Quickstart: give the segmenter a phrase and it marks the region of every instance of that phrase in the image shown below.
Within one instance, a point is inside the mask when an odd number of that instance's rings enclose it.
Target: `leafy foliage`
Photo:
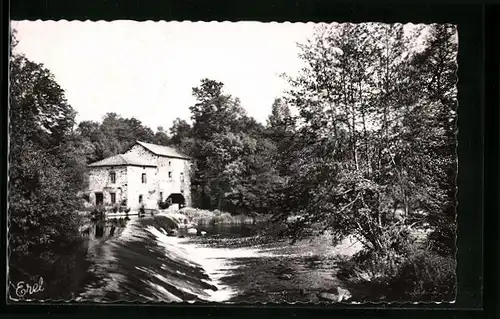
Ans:
[[[9,180],[9,230],[10,274],[12,280],[20,280],[33,273],[28,268],[34,264],[40,268],[40,273],[51,268],[58,258],[56,254],[80,242],[78,229],[79,219],[76,213],[80,206],[76,193],[85,187],[85,164],[76,138],[73,131],[75,113],[64,97],[64,92],[55,81],[53,75],[43,65],[35,63],[18,54],[13,54],[10,61],[11,69],[10,121]]]
[[[456,99],[454,70],[456,49],[453,28],[449,26],[432,26],[423,51],[410,50],[414,35],[406,36],[402,25],[363,25],[343,24],[317,30],[316,37],[301,47],[305,68],[298,77],[289,79],[292,88],[287,95],[287,102],[299,110],[296,120],[299,124],[297,137],[285,153],[289,164],[289,186],[302,200],[291,205],[280,204],[288,209],[281,211],[277,219],[286,220],[295,215],[294,226],[290,228],[290,235],[297,238],[307,225],[321,224],[332,230],[340,237],[354,233],[368,249],[388,254],[405,245],[408,229],[435,220],[433,225],[444,230],[444,219],[450,225],[455,224],[451,218],[443,218],[445,211],[453,212],[455,185],[449,175],[454,169],[455,132],[453,107]],[[452,250],[453,242],[447,241],[448,251]],[[445,233],[452,238],[449,226]]]
[[[173,143],[193,158],[193,165],[192,188],[195,205],[207,209],[217,209],[232,212],[261,212],[268,208],[266,197],[275,176],[272,172],[273,168],[270,164],[269,156],[274,153],[274,144],[264,136],[264,127],[251,118],[247,116],[238,99],[224,93],[222,83],[213,80],[203,79],[199,87],[193,88],[193,94],[198,102],[190,108],[192,113],[192,126],[178,119],[174,123],[171,131]]]
[[[90,121],[83,121],[78,124],[77,132],[82,144],[85,146],[87,163],[97,161],[105,158],[111,156],[125,152],[129,148],[138,140],[163,145],[168,145],[170,141],[168,135],[160,129],[156,134],[149,128],[143,125],[140,121],[135,118],[123,118],[115,113],[107,113],[104,117],[101,123]]]

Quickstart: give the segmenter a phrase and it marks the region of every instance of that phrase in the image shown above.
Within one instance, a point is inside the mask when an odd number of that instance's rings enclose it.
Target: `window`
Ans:
[[[160,192],[160,200],[163,201],[163,192]]]
[[[115,204],[116,202],[116,193],[110,193],[111,200],[111,204]]]
[[[180,176],[180,181],[183,182],[184,182],[184,175],[181,171]]]
[[[110,172],[110,180],[112,184],[116,183],[116,173],[114,172]]]
[[[143,199],[143,195],[139,195],[139,203],[142,203]]]
[[[147,183],[146,173],[142,173],[142,183]]]
[[[168,173],[168,177],[171,178],[172,178],[172,173],[170,170]]]
[[[169,168],[171,165],[171,161],[169,161],[168,164]]]

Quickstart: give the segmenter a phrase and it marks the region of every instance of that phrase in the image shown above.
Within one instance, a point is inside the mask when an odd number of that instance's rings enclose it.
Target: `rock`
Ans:
[[[284,280],[288,280],[292,279],[293,275],[292,277],[292,274],[286,273],[282,274],[277,278]]]
[[[206,233],[206,231],[202,231],[198,229],[196,235],[199,236],[204,236]]]
[[[349,299],[352,297],[350,292],[346,289],[339,287],[337,287],[337,293],[329,292],[323,292],[318,294],[318,297],[321,299],[336,302],[341,302]]]
[[[196,228],[190,228],[187,230],[188,234],[195,235],[196,235],[198,231],[197,230]]]
[[[323,293],[319,293],[318,296],[321,299],[331,301],[337,302],[338,301],[338,297],[337,295],[332,293],[322,292]]]
[[[350,299],[352,296],[349,290],[345,289],[346,288],[337,287],[338,296],[339,300],[339,302],[341,301]]]
[[[167,231],[167,235],[170,236],[176,236],[178,233],[179,232],[175,229],[171,229]]]

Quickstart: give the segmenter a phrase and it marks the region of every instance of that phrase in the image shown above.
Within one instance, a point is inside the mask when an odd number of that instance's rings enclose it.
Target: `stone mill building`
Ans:
[[[168,201],[174,204],[191,206],[190,183],[190,158],[171,147],[163,146],[137,141],[129,150],[122,154],[117,155],[89,164],[89,197],[92,204],[108,206],[121,205],[137,211],[143,204],[145,208],[158,208],[158,203]]]

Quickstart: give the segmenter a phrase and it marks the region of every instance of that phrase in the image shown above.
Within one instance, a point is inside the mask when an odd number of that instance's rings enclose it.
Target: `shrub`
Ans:
[[[339,262],[340,269],[336,275],[354,286],[369,286],[363,289],[370,290],[372,294],[369,298],[378,299],[385,299],[400,301],[438,301],[453,300],[455,296],[455,272],[456,262],[452,256],[441,256],[430,250],[410,246],[407,250],[400,254],[393,252],[383,254],[365,250],[348,259],[344,259]]]
[[[218,210],[212,211],[187,207],[180,210],[180,212],[184,214],[192,221],[196,223],[203,223],[212,225],[219,224],[229,224],[248,223],[252,223],[253,218],[243,215],[233,215],[227,212],[222,212]]]
[[[415,251],[405,261],[400,268],[396,280],[405,289],[405,294],[413,300],[426,300],[430,301],[447,300],[453,300],[455,296],[456,282],[456,260],[451,256],[441,256],[434,252],[424,249]]]
[[[351,258],[342,262],[342,270],[340,274],[345,277],[350,279],[348,280],[353,283],[370,282],[383,285],[387,285],[397,276],[398,268],[402,261],[402,256],[398,255],[393,252],[384,254],[366,250],[362,250]]]

